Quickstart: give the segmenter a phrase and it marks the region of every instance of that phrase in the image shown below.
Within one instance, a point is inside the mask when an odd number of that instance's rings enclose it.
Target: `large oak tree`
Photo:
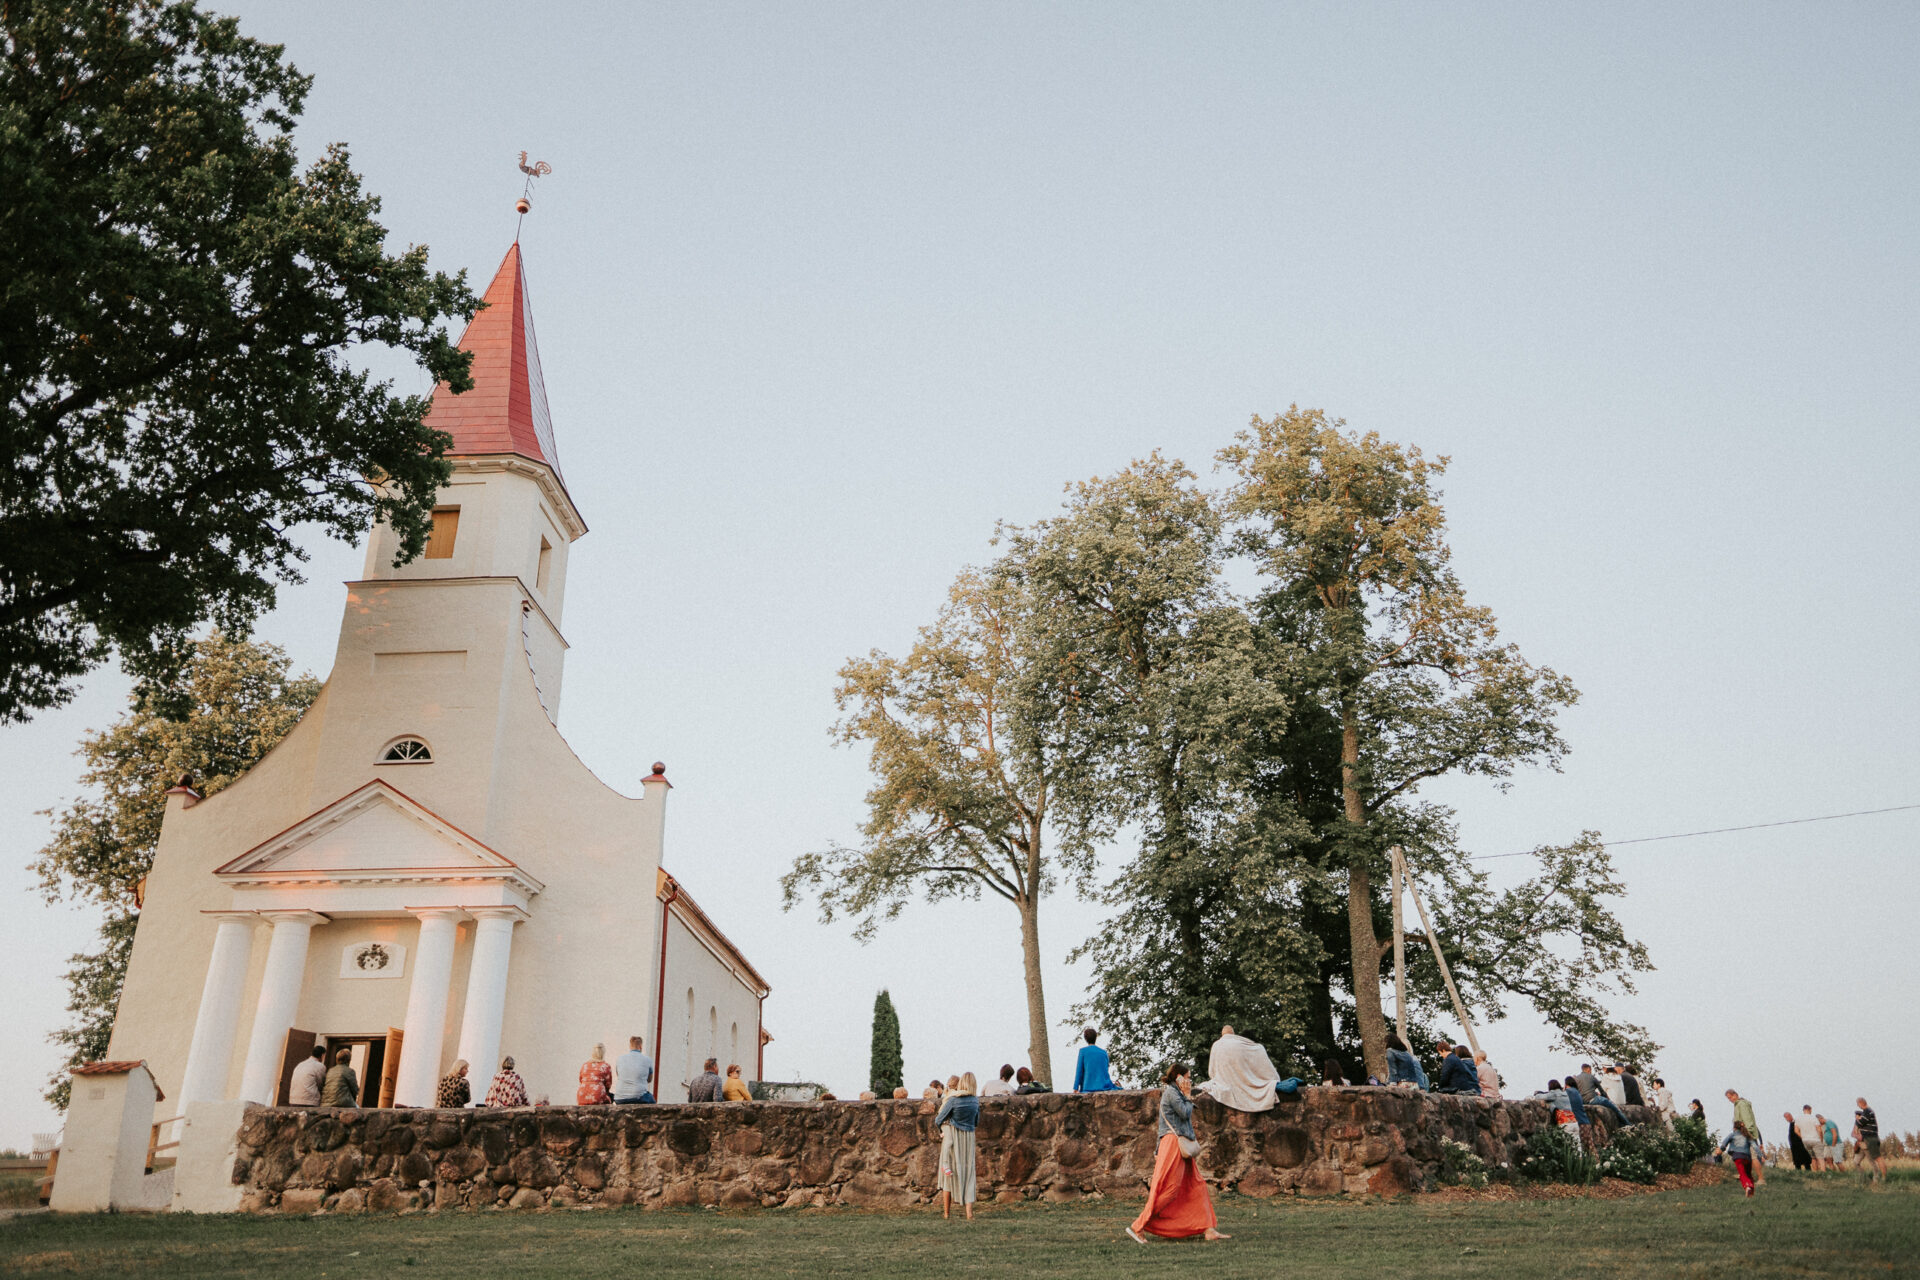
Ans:
[[[3,0],[0,18],[0,260],[8,264],[0,299],[0,723],[68,701],[79,678],[116,650],[137,675],[163,677],[184,659],[192,632],[208,619],[238,634],[272,601],[276,581],[298,581],[300,524],[353,540],[380,518],[398,529],[403,559],[422,550],[433,496],[448,474],[445,436],[423,426],[428,397],[402,395],[349,362],[363,344],[405,352],[433,380],[468,389],[468,357],[450,342],[445,322],[470,316],[479,303],[463,278],[430,271],[424,247],[389,253],[378,209],[338,145],[302,169],[291,134],[310,84],[274,47],[242,36],[235,21],[159,0]]]
[[[1521,763],[1556,767],[1565,750],[1555,718],[1579,696],[1570,681],[1550,669],[1528,663],[1513,644],[1501,642],[1492,612],[1469,601],[1453,569],[1436,483],[1447,463],[1369,434],[1350,433],[1322,412],[1295,407],[1268,419],[1256,418],[1220,456],[1235,475],[1229,510],[1244,521],[1241,542],[1285,604],[1308,615],[1307,686],[1339,727],[1337,763],[1341,804],[1337,856],[1345,871],[1352,993],[1367,1073],[1386,1079],[1386,1026],[1381,999],[1381,961],[1388,948],[1376,930],[1375,878],[1393,838],[1375,816],[1413,796],[1423,782],[1449,774],[1506,779]]]

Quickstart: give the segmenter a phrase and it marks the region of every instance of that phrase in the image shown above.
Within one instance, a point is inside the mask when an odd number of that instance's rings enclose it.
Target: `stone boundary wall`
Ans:
[[[233,1174],[243,1212],[287,1212],[614,1206],[817,1206],[904,1207],[933,1199],[939,1136],[929,1101],[798,1102],[454,1110],[250,1108],[242,1123]],[[1202,1171],[1213,1186],[1255,1196],[1404,1193],[1434,1186],[1445,1137],[1472,1146],[1491,1168],[1519,1161],[1527,1134],[1552,1122],[1544,1102],[1500,1102],[1372,1087],[1304,1088],[1265,1113],[1237,1113],[1203,1097],[1195,1109]],[[1094,1193],[1123,1197],[1143,1194],[1156,1154],[1157,1090],[1092,1095],[1052,1094],[984,1099],[978,1135],[978,1185],[981,1201],[1072,1200]],[[1652,1119],[1653,1112],[1630,1107],[1635,1119]]]

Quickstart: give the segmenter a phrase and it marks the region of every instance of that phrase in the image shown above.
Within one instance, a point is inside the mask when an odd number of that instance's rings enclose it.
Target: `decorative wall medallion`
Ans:
[[[344,979],[375,978],[397,978],[404,975],[406,947],[386,941],[368,941],[348,945],[343,950],[340,976]]]

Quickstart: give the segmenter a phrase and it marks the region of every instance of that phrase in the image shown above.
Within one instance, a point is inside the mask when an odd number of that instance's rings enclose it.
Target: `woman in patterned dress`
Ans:
[[[439,1082],[435,1106],[444,1109],[466,1108],[470,1100],[471,1092],[467,1076],[470,1065],[463,1059],[455,1061],[451,1072]]]
[[[484,1105],[491,1107],[524,1107],[528,1105],[528,1096],[522,1079],[514,1069],[516,1060],[508,1055],[502,1060],[499,1074],[492,1081]]]
[[[610,1087],[613,1077],[612,1067],[605,1060],[605,1044],[595,1044],[591,1057],[582,1067],[579,1074],[579,1086],[576,1098],[576,1105],[598,1105],[611,1103]]]

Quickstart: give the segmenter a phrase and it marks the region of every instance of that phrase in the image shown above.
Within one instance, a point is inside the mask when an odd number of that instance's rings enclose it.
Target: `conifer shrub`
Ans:
[[[884,988],[878,992],[874,1003],[870,1057],[870,1088],[877,1098],[890,1098],[903,1083],[903,1051],[899,1018],[888,991]]]

